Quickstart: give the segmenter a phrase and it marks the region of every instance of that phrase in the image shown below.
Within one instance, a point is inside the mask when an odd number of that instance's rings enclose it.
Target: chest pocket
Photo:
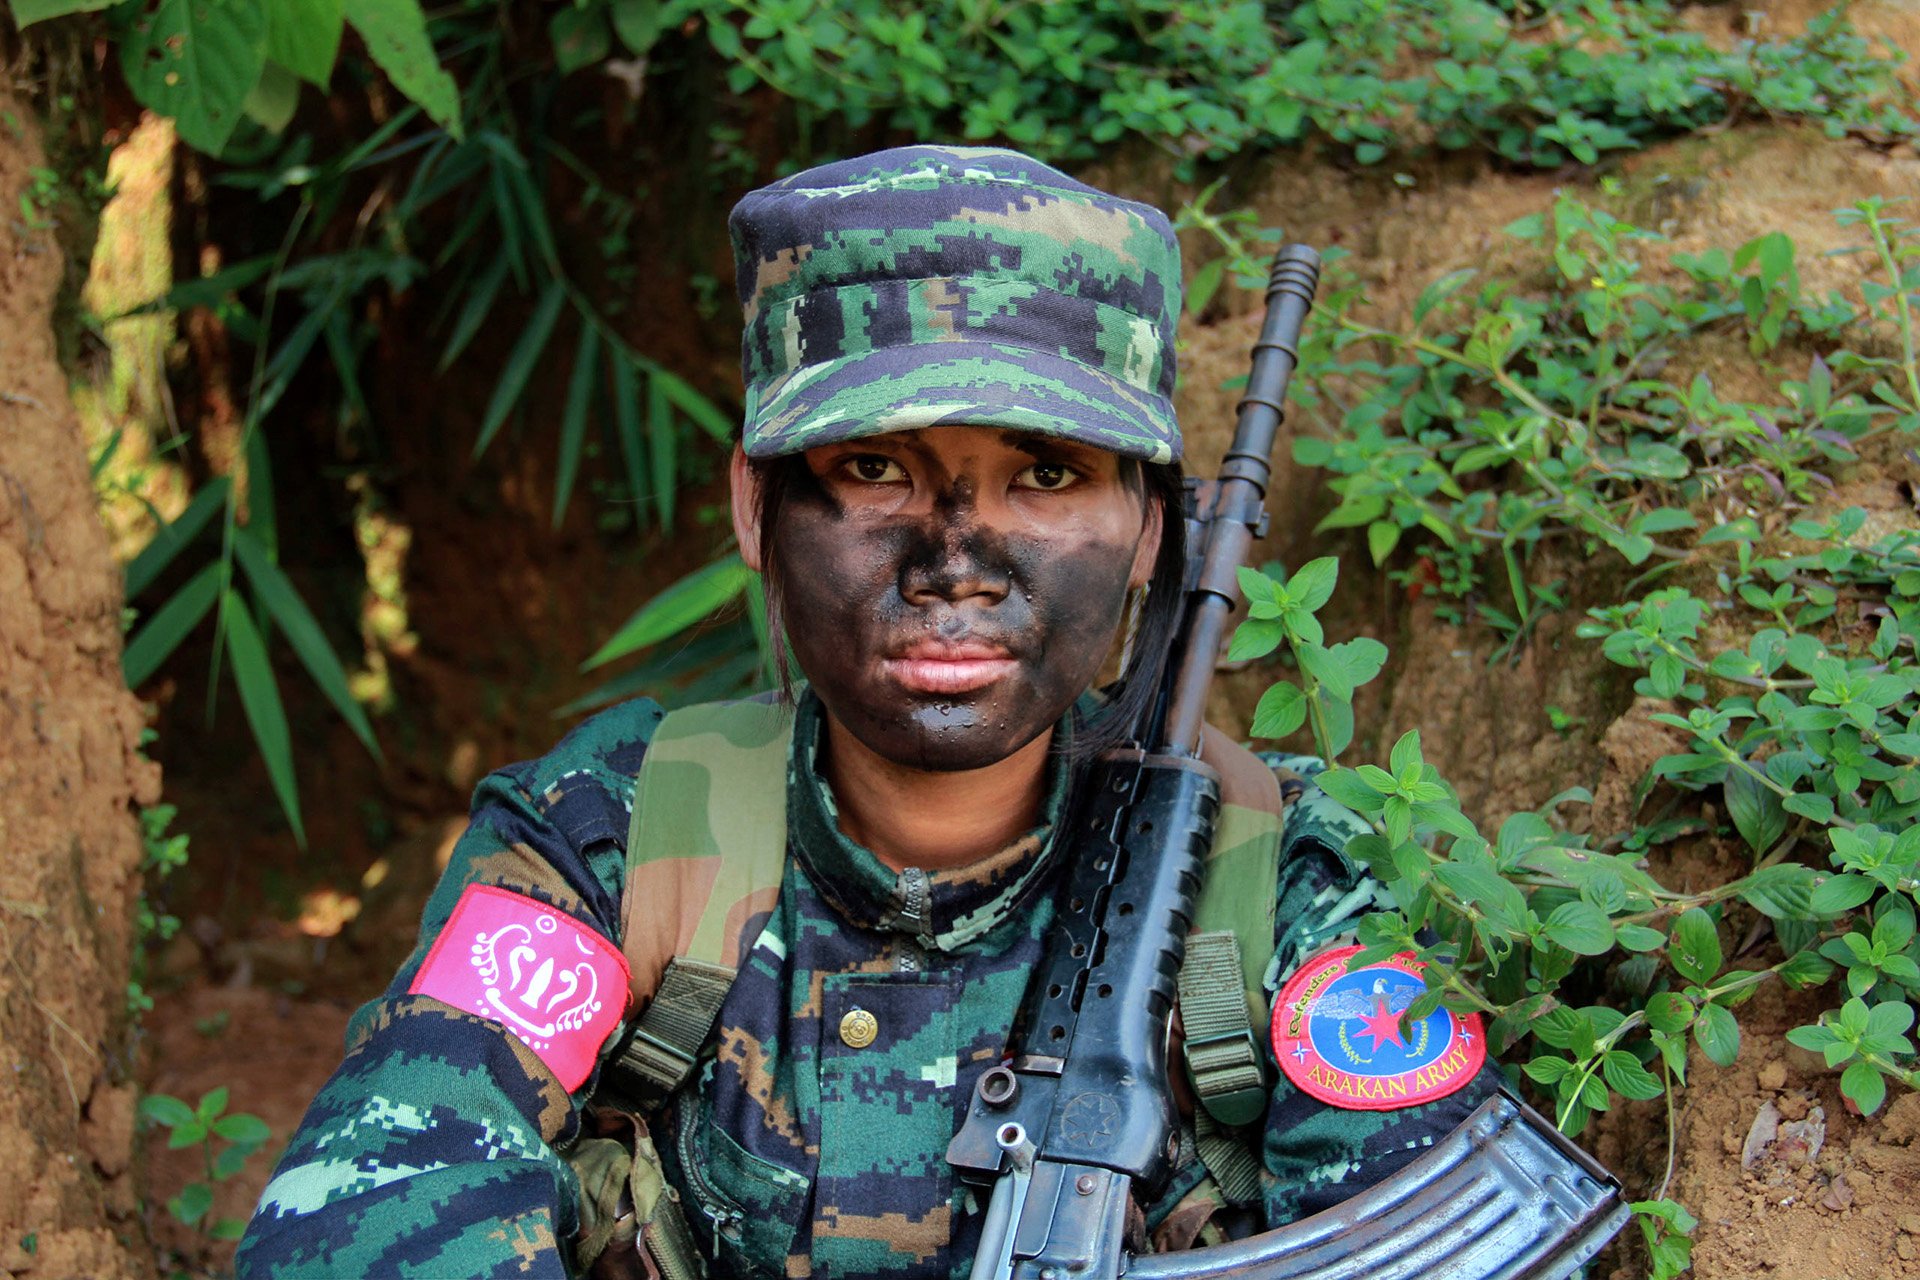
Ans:
[[[690,1226],[715,1263],[712,1274],[719,1276],[781,1277],[791,1273],[786,1262],[794,1252],[798,1226],[811,1216],[812,1185],[805,1176],[747,1152],[713,1118],[709,1075],[678,1109],[674,1153],[682,1176],[677,1180],[691,1198]]]

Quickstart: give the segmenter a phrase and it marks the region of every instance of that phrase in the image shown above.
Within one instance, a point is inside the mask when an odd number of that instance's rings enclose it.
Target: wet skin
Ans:
[[[1095,678],[1120,625],[1127,589],[1147,581],[1158,541],[1158,521],[1137,484],[1123,480],[1118,456],[1090,447],[995,428],[962,426],[902,432],[810,450],[777,515],[768,545],[795,657],[834,721],[874,754],[899,768],[939,772],[981,769],[1002,761],[1041,738]]]

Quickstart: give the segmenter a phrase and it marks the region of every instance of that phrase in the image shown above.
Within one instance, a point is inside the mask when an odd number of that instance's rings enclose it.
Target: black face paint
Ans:
[[[915,514],[881,514],[844,507],[811,471],[796,467],[767,542],[788,634],[800,667],[833,717],[882,758],[906,767],[942,771],[980,768],[1004,759],[1051,727],[1095,678],[1120,624],[1138,535],[1108,542],[1090,534],[1085,521],[1029,522],[1018,531],[990,527],[981,519],[969,480],[956,478],[935,494],[930,510]],[[1139,498],[1130,486],[1114,491],[1137,513]]]

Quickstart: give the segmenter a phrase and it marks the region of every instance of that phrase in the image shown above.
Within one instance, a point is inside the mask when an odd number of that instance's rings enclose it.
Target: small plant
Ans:
[[[1840,1069],[1839,1091],[1865,1115],[1884,1106],[1889,1083],[1920,1088],[1912,1030],[1920,980],[1920,531],[1901,518],[1876,526],[1863,508],[1821,509],[1834,473],[1878,437],[1920,434],[1912,308],[1920,293],[1913,230],[1875,200],[1844,211],[1879,269],[1857,299],[1806,296],[1788,238],[1769,234],[1732,252],[1675,258],[1692,287],[1646,280],[1634,249],[1648,234],[1564,196],[1551,215],[1510,228],[1551,256],[1558,284],[1544,295],[1457,274],[1434,283],[1415,305],[1411,331],[1385,331],[1353,317],[1358,293],[1336,280],[1322,332],[1302,353],[1310,400],[1341,415],[1327,435],[1296,438],[1296,459],[1333,471],[1337,505],[1323,526],[1365,528],[1372,558],[1449,566],[1413,580],[1462,602],[1514,649],[1543,611],[1566,609],[1563,592],[1538,588],[1538,554],[1551,539],[1623,570],[1625,600],[1590,607],[1575,633],[1635,676],[1633,687],[1677,744],[1648,768],[1635,799],[1664,787],[1668,811],[1628,831],[1569,832],[1558,810],[1592,798],[1577,788],[1483,830],[1408,732],[1380,764],[1340,762],[1354,741],[1350,699],[1387,656],[1372,640],[1329,644],[1316,617],[1338,582],[1333,558],[1241,575],[1249,609],[1229,656],[1284,655],[1292,668],[1254,708],[1256,737],[1307,731],[1330,764],[1319,785],[1374,828],[1348,847],[1388,889],[1392,906],[1361,921],[1362,962],[1404,950],[1418,954],[1429,989],[1406,1015],[1416,1020],[1440,1005],[1488,1016],[1490,1040],[1541,1090],[1569,1134],[1620,1102],[1665,1100],[1669,1118],[1667,1178],[1637,1210],[1655,1276],[1673,1277],[1688,1265],[1694,1219],[1664,1196],[1673,1172],[1672,1108],[1693,1052],[1726,1067],[1741,1048],[1740,1006],[1771,981],[1820,995],[1829,1007],[1787,1038]],[[1742,333],[1756,360],[1795,362],[1772,402],[1734,402],[1698,379],[1673,387],[1656,374],[1707,331]],[[1724,883],[1680,891],[1658,880],[1646,855],[1663,844],[1718,829],[1743,844],[1749,861]],[[1257,278],[1231,218],[1188,212],[1229,246],[1234,279]],[[1773,946],[1750,961],[1739,937]]]
[[[271,1130],[256,1115],[227,1112],[229,1089],[225,1085],[207,1092],[194,1107],[165,1093],[146,1095],[139,1104],[139,1114],[146,1123],[168,1129],[168,1149],[200,1147],[203,1155],[203,1177],[190,1182],[166,1203],[168,1211],[178,1222],[199,1232],[207,1241],[237,1241],[244,1232],[246,1221],[238,1217],[208,1221],[214,1198],[214,1186],[235,1177],[271,1137]]]

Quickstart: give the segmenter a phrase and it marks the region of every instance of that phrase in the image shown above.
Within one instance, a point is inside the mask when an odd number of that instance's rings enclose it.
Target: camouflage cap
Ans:
[[[1180,282],[1178,245],[1166,216],[1150,206],[1116,198],[1012,150],[921,145],[894,149],[814,168],[747,194],[730,215],[739,291],[744,310],[745,450],[751,457],[772,457],[847,439],[943,424],[993,425],[1070,438],[1148,461],[1177,461],[1182,448],[1171,401]]]

